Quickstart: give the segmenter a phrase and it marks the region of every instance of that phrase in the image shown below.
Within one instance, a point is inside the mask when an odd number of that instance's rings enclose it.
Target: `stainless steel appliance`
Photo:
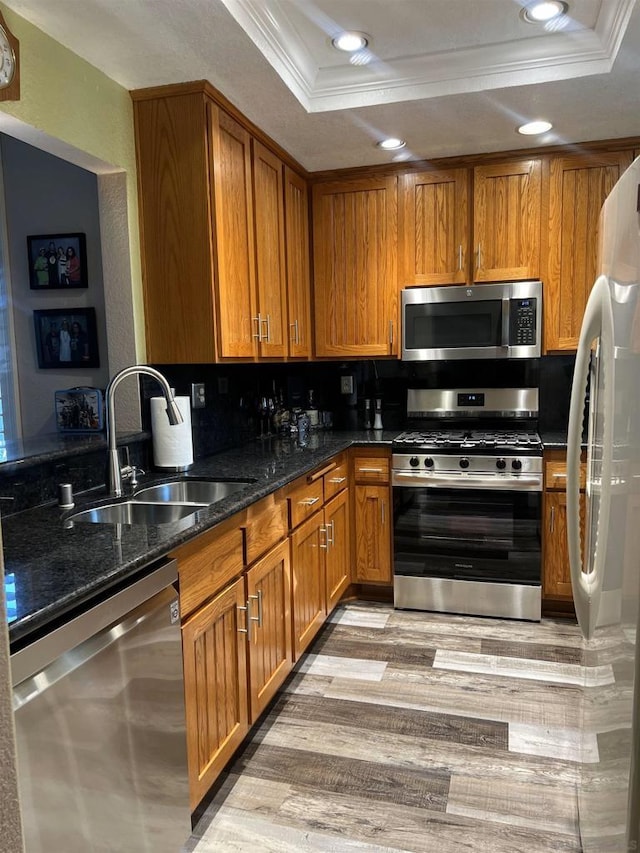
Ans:
[[[537,430],[538,389],[408,390],[407,415],[413,426],[393,441],[392,474],[394,509],[394,605],[400,608],[539,620],[541,613],[541,546],[542,446]]]
[[[584,660],[579,732],[583,761],[578,767],[578,811],[582,848],[585,853],[623,853],[640,850],[640,657],[638,650],[640,599],[640,159],[636,160],[619,180],[603,206],[600,222],[599,273],[587,303],[576,357],[569,422],[567,461],[567,525],[572,588],[578,621],[584,636]],[[589,374],[590,402],[587,454],[586,498],[587,502],[586,541],[581,541],[579,484],[582,416]]]
[[[541,353],[542,303],[542,284],[539,280],[465,286],[407,288],[402,291],[402,360],[421,361],[439,359],[537,358]]]
[[[139,581],[112,595],[11,657],[21,806],[26,853],[152,850],[156,853],[175,853],[185,844],[191,830],[188,788],[181,637],[176,587],[177,569],[175,561],[167,561]]]

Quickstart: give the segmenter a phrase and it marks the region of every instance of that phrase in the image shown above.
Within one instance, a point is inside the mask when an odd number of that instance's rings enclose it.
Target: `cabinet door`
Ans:
[[[372,357],[398,354],[397,306],[397,178],[367,178],[366,179],[315,185],[313,191],[314,301],[316,356]]]
[[[209,103],[211,172],[213,176],[213,195],[215,263],[217,276],[217,322],[219,337],[219,355],[223,358],[252,358],[256,352],[255,344],[257,329],[255,303],[255,278],[250,136],[246,130],[215,105]]]
[[[248,571],[246,577],[251,629],[249,643],[249,670],[251,721],[255,721],[271,699],[293,666],[291,635],[290,574],[289,543],[284,541],[265,556]]]
[[[468,196],[469,174],[465,168],[448,172],[440,171],[407,174],[402,177],[401,225],[399,238],[403,266],[401,285],[438,285],[467,282],[469,235],[469,219]]]
[[[389,486],[360,485],[355,488],[355,531],[356,553],[356,578],[358,582],[368,582],[391,583],[391,531],[392,527],[390,493]]]
[[[285,238],[289,336],[289,356],[309,358],[311,354],[311,333],[310,302],[311,296],[309,246],[309,210],[307,185],[303,178],[289,168],[285,166],[284,179]]]
[[[191,810],[195,808],[241,742],[249,728],[247,687],[245,626],[247,614],[239,609],[245,605],[244,579],[239,579],[208,604],[201,608],[183,625],[182,632],[184,667],[187,743]]]
[[[572,598],[572,592],[567,545],[566,496],[566,492],[556,492],[546,491],[544,497],[544,521],[545,525],[543,562],[544,568],[544,597],[556,597]]]
[[[253,139],[253,165],[257,299],[259,322],[259,354],[263,357],[283,357],[287,355],[287,333],[284,228],[283,166],[280,159],[258,142]]]
[[[323,516],[321,511],[305,522],[290,535],[291,549],[293,631],[294,660],[297,660],[309,644],[324,621],[326,612],[325,595],[325,566],[324,553],[326,549],[326,535],[324,531]]]
[[[327,614],[331,612],[351,582],[350,551],[349,492],[347,488],[326,504],[324,511],[327,544],[325,564],[326,568],[326,594]]]
[[[540,269],[541,175],[541,161],[528,159],[504,164],[481,166],[474,168],[474,280],[480,282],[539,278]]]
[[[632,152],[617,152],[584,157],[553,157],[550,164],[547,270],[544,279],[545,351],[576,350],[586,302],[598,270],[598,238],[599,220],[602,204],[622,173],[632,161]]]

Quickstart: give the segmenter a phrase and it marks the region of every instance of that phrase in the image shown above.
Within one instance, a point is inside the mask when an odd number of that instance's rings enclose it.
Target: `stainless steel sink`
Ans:
[[[196,503],[192,502],[187,504],[173,503],[155,503],[129,500],[122,502],[91,508],[76,513],[66,518],[67,522],[86,523],[138,524],[157,525],[175,522],[187,517],[206,507],[206,503]]]
[[[134,496],[132,500],[208,504],[212,504],[243,488],[253,481],[223,481],[190,479],[186,478],[157,484],[140,489]]]

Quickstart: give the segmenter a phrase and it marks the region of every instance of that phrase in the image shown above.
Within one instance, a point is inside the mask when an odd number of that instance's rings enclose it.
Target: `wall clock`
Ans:
[[[19,58],[19,43],[7,26],[0,12],[0,101],[15,100],[20,99]]]

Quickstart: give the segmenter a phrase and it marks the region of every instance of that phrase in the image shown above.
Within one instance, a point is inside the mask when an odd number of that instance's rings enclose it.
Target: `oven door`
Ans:
[[[541,492],[532,491],[419,487],[395,486],[393,490],[394,504],[394,575],[421,578],[444,578],[458,581],[541,586]]]

